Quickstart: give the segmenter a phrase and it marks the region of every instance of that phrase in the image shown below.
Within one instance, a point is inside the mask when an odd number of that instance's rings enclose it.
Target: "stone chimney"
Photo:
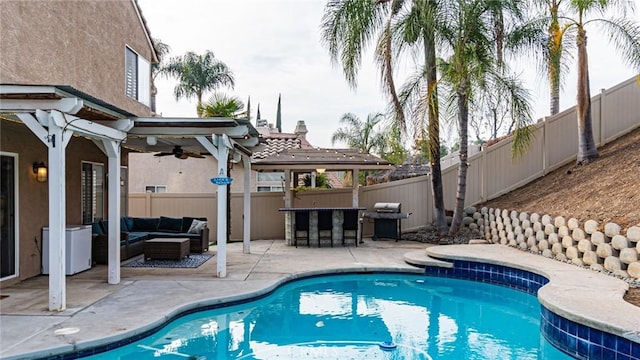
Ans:
[[[296,134],[298,138],[302,138],[305,139],[308,132],[306,125],[304,120],[298,120],[297,123],[294,133]]]

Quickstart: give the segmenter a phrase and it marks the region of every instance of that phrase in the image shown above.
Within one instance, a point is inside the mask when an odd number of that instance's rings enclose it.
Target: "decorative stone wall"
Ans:
[[[624,232],[618,224],[607,222],[604,226],[593,220],[588,220],[582,225],[576,218],[553,217],[544,213],[544,215],[483,207],[480,211],[467,211],[473,221],[467,226],[479,229],[487,241],[515,247],[550,258],[598,271],[606,271],[623,278],[640,279],[640,227],[632,226]]]

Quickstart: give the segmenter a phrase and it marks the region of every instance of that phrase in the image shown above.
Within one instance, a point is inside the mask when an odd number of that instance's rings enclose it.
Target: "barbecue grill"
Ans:
[[[372,237],[373,241],[379,238],[390,238],[398,240],[400,239],[401,231],[401,219],[407,219],[412,213],[401,212],[401,203],[375,203],[373,212],[365,212],[363,215],[364,218],[369,218],[374,220],[374,233]]]

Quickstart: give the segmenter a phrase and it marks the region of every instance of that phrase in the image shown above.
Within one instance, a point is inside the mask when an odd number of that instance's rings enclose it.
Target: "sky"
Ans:
[[[364,121],[368,114],[387,111],[387,100],[382,94],[378,72],[370,54],[364,56],[359,74],[357,88],[353,89],[347,84],[340,66],[332,63],[327,49],[320,42],[320,26],[326,0],[180,0],[138,0],[152,36],[171,46],[170,56],[178,56],[190,51],[202,54],[207,50],[212,50],[216,58],[227,64],[236,77],[234,89],[223,88],[219,91],[238,97],[246,104],[249,96],[251,100],[251,115],[254,120],[259,103],[261,118],[275,124],[278,96],[282,96],[282,131],[292,133],[298,120],[304,120],[309,132],[306,137],[312,145],[319,147],[346,147],[343,143],[331,144],[331,135],[342,125],[338,122],[344,113],[352,112]],[[634,76],[638,73],[623,63],[611,44],[598,34],[596,27],[588,35],[591,92],[592,96]],[[167,117],[179,116],[195,117],[196,99],[176,101],[173,95],[176,80],[161,78],[155,82],[158,89],[157,111]],[[532,95],[535,120],[548,114],[549,99],[546,81],[538,76],[533,63],[522,61],[516,65]],[[576,71],[572,70],[567,78],[561,97],[561,111],[575,104]],[[443,138],[451,145],[455,140],[454,129],[444,130]],[[640,8],[635,16],[640,22]],[[212,94],[206,94],[204,101]]]

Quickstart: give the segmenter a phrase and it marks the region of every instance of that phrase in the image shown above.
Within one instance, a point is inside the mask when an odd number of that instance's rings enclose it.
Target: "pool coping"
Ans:
[[[538,290],[537,296],[541,306],[541,333],[551,342],[563,351],[577,358],[605,358],[629,359],[640,358],[640,308],[625,301],[623,297],[629,286],[626,282],[620,279],[591,270],[564,263],[502,245],[472,245],[474,251],[470,254],[468,245],[461,246],[453,245],[428,248],[425,255],[441,260],[447,260],[496,265],[524,271],[545,277],[550,281]]]

